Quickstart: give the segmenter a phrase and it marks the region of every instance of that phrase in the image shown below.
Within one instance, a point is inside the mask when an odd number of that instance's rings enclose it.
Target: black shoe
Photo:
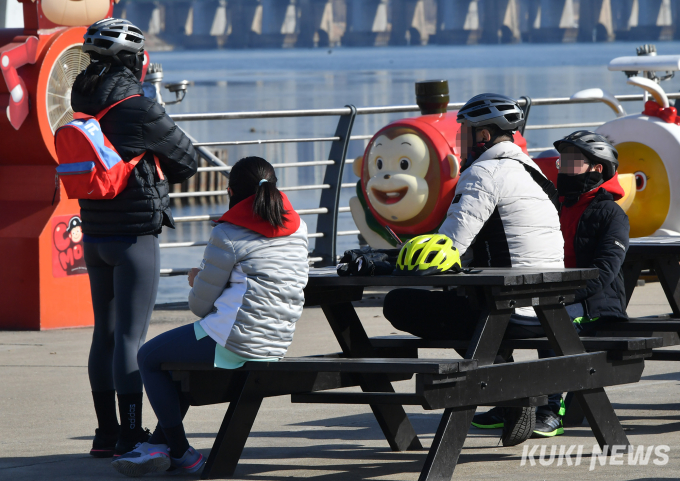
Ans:
[[[562,420],[562,417],[549,410],[539,410],[536,414],[536,423],[531,437],[533,438],[552,437],[562,435],[564,432]]]
[[[90,452],[91,456],[99,458],[109,458],[113,456],[119,434],[117,431],[110,433],[103,432],[100,428],[95,429],[95,435]]]
[[[501,438],[503,446],[514,446],[522,443],[528,439],[534,430],[536,422],[536,409],[533,407],[514,407],[502,409],[504,424],[503,430]]]
[[[473,418],[472,425],[477,428],[482,429],[494,429],[503,428],[504,424],[502,413],[502,409],[499,407],[495,407],[485,413],[476,414]]]
[[[136,446],[138,444],[147,442],[151,436],[151,432],[148,428],[144,428],[137,434],[139,435],[129,439],[125,439],[119,438],[115,446],[113,454],[114,457],[118,457],[123,454],[127,453],[133,450]]]

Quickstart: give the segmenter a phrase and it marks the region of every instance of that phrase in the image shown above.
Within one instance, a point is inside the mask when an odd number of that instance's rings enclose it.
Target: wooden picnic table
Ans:
[[[598,275],[598,269],[561,269],[497,268],[479,269],[467,274],[446,274],[424,277],[399,276],[339,277],[333,268],[311,269],[305,293],[305,306],[320,306],[342,350],[341,359],[307,357],[280,361],[276,363],[248,363],[240,370],[226,371],[206,366],[194,366],[169,363],[162,368],[171,371],[194,404],[231,402],[202,475],[206,479],[230,476],[234,472],[262,399],[269,396],[291,394],[294,402],[369,404],[391,448],[396,451],[420,449],[421,444],[403,408],[405,404],[420,404],[426,409],[445,409],[420,476],[420,480],[447,480],[452,477],[477,405],[534,405],[545,402],[545,396],[557,392],[573,391],[601,447],[628,446],[628,441],[603,387],[639,381],[644,367],[643,355],[614,360],[604,352],[587,353],[563,305],[574,301],[576,291]],[[413,350],[395,348],[387,359],[383,350],[369,339],[351,302],[361,300],[365,287],[453,287],[484,309],[475,332],[468,344],[464,360],[413,359]],[[557,358],[493,365],[514,307],[534,307]],[[414,376],[417,388],[413,394],[395,393],[391,382]],[[361,393],[335,393],[328,390],[352,385],[361,387]]]
[[[666,295],[674,317],[680,319],[680,237],[663,236],[655,237],[636,238],[630,240],[629,248],[623,265],[624,279],[627,301],[629,302],[643,269],[653,269],[657,275]]]
[[[629,336],[634,335],[660,337],[664,340],[662,347],[676,346],[680,344],[680,237],[674,236],[655,236],[631,239],[628,251],[623,266],[624,280],[627,302],[629,302],[637,285],[642,269],[650,269],[655,272],[663,289],[672,312],[668,315],[630,318],[628,322],[614,323],[603,326],[603,331],[597,334],[609,336]],[[672,361],[680,361],[680,350],[663,350],[653,350],[649,360]],[[578,422],[577,418],[569,415],[565,419],[565,423]]]

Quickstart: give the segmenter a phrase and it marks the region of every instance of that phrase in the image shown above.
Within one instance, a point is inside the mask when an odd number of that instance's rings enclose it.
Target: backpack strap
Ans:
[[[542,189],[546,194],[559,213],[560,210],[559,195],[557,190],[553,183],[548,179],[541,173],[534,168],[520,161],[519,161],[527,172],[530,174],[533,179]]]
[[[113,108],[126,100],[131,98],[141,96],[137,94],[125,98],[109,106],[97,114],[94,118],[98,121],[105,115]],[[158,157],[155,155],[153,155],[158,175],[161,180],[164,180],[164,176],[162,171],[160,165]],[[146,153],[146,151],[141,154],[135,157],[128,162],[132,165],[136,166]]]
[[[153,156],[156,168],[157,173],[160,179],[160,180],[164,180],[164,176],[162,171],[158,157],[155,155]],[[129,165],[130,164],[134,167],[138,164],[147,152],[148,151],[146,151],[141,154],[135,157],[129,161]]]
[[[112,108],[129,99],[134,97],[138,97],[142,95],[138,94],[137,94],[125,98],[109,106],[100,112],[96,115],[93,117],[98,121],[100,121],[102,117],[108,113]]]

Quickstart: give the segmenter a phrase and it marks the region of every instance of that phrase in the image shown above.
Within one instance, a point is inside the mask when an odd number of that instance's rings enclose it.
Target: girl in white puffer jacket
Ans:
[[[169,372],[161,370],[161,364],[167,362],[211,363],[216,367],[236,369],[248,361],[276,361],[283,357],[292,340],[296,322],[301,315],[304,302],[304,290],[308,277],[308,246],[306,225],[293,209],[286,196],[277,189],[274,169],[267,161],[258,157],[248,157],[237,162],[232,169],[229,183],[230,207],[213,230],[200,269],[193,269],[188,276],[192,289],[189,296],[190,308],[201,320],[193,324],[171,330],[151,340],[140,349],[138,359],[142,376],[150,402],[160,422],[151,438],[112,463],[119,472],[132,476],[173,468],[191,474],[203,466],[204,458],[189,445],[181,422],[189,407],[183,403]]]

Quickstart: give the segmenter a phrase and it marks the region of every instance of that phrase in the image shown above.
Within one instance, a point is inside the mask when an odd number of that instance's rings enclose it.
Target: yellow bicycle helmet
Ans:
[[[459,252],[453,245],[452,240],[446,236],[441,234],[431,234],[414,237],[403,246],[397,259],[396,270],[396,274],[407,275],[427,275],[440,273],[452,269],[456,272],[460,272],[462,269]]]

